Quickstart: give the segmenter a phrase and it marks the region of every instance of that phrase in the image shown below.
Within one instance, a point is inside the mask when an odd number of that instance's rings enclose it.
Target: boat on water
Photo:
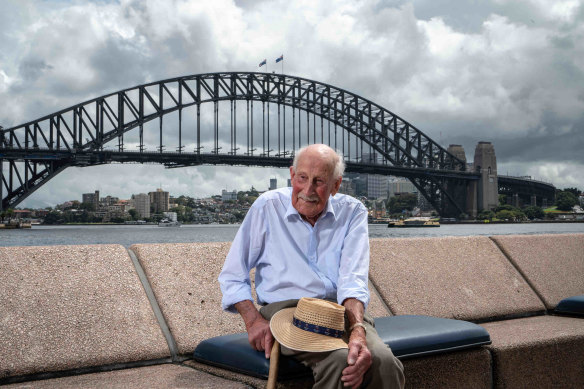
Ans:
[[[440,227],[439,221],[428,218],[416,217],[412,217],[414,218],[410,218],[403,220],[391,221],[387,224],[389,228],[396,228],[419,227]]]
[[[180,227],[181,225],[181,223],[177,221],[173,221],[165,218],[166,219],[162,219],[158,224],[159,227]]]
[[[31,228],[32,226],[32,224],[31,223],[19,222],[11,222],[6,224],[2,223],[0,225],[0,229],[20,229]]]

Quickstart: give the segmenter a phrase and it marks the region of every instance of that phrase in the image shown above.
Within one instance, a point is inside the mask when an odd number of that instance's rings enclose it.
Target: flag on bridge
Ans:
[[[283,61],[284,57],[283,59],[283,53],[281,56],[277,58],[275,62],[277,63],[281,61]]]
[[[265,58],[261,63],[260,61],[259,67],[263,67],[262,66],[267,64],[267,62]]]

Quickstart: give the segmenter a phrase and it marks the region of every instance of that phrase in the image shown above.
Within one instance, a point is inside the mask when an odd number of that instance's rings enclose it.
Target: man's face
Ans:
[[[341,182],[341,178],[333,177],[333,168],[331,158],[325,157],[320,153],[310,150],[306,150],[302,155],[297,162],[297,168],[295,172],[292,166],[290,170],[292,185],[292,204],[297,211],[308,221],[313,225],[325,208],[329,195],[333,195],[337,192]]]

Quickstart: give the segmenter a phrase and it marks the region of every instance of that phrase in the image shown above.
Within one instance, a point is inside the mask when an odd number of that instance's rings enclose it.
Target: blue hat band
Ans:
[[[293,325],[302,330],[318,334],[336,338],[340,338],[344,335],[344,331],[321,326],[309,323],[293,317]]]

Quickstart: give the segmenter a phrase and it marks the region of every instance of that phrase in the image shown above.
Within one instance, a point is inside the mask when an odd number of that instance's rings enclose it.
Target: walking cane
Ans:
[[[280,349],[278,341],[275,338],[274,341],[271,352],[270,361],[268,380],[266,389],[275,389],[276,387],[278,371],[279,358],[280,354]]]

